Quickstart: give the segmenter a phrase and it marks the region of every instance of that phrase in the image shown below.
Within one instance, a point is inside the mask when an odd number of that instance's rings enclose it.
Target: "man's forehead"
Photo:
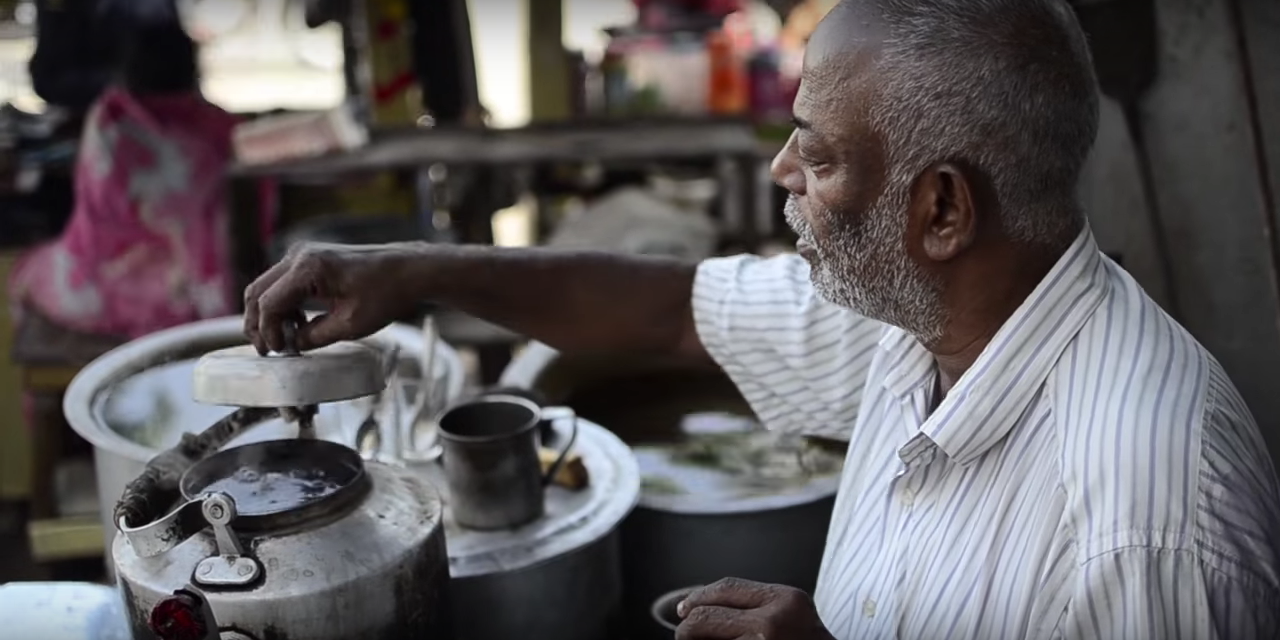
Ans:
[[[805,61],[817,63],[835,56],[877,51],[884,37],[884,28],[883,23],[872,3],[865,0],[845,0],[830,10],[819,23],[806,44]]]
[[[874,64],[882,45],[882,29],[879,21],[866,2],[847,0],[833,8],[819,24],[806,46],[803,65],[802,91],[812,97],[827,97],[839,100],[851,98],[870,81]]]
[[[840,85],[860,86],[872,81],[876,57],[875,52],[870,50],[862,50],[857,52],[837,52],[824,57],[817,54],[806,53],[801,76],[802,81],[840,89],[847,88]]]
[[[847,52],[811,63],[807,58],[794,107],[796,117],[806,122],[815,132],[838,138],[844,137],[841,133],[859,129],[859,116],[865,114],[864,106],[873,95],[876,76],[874,69],[874,55],[870,53],[851,54]]]

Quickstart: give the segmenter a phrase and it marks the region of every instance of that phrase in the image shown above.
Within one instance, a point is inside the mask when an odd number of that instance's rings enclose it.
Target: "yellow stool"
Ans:
[[[83,334],[65,329],[27,309],[15,332],[11,354],[20,371],[21,390],[25,400],[31,403],[26,430],[29,438],[29,512],[31,519],[28,529],[33,555],[37,561],[45,561],[93,557],[103,554],[101,528],[96,514],[64,518],[60,517],[54,483],[56,470],[63,457],[69,430],[61,407],[63,394],[73,378],[84,365],[123,342],[116,338]]]

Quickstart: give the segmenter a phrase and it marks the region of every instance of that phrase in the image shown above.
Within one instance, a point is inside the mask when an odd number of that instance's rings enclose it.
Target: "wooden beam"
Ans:
[[[1280,228],[1280,3],[1275,0],[1229,0],[1235,18],[1240,54],[1242,58],[1245,88],[1251,114],[1250,127],[1255,143],[1255,156],[1263,189],[1262,196],[1271,221],[1270,230],[1276,268],[1280,266],[1280,234],[1275,231]]]
[[[1158,186],[1158,196],[1173,255],[1174,281],[1182,308],[1184,325],[1220,360],[1255,415],[1274,453],[1280,452],[1280,394],[1276,394],[1273,381],[1280,378],[1280,332],[1270,241],[1266,236],[1266,211],[1251,129],[1249,103],[1228,0],[1156,0],[1160,44],[1159,77],[1143,104],[1144,132]]]

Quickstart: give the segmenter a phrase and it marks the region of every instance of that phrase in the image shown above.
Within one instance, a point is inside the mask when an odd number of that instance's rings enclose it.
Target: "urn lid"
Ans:
[[[306,439],[287,439],[254,443],[223,450],[195,464],[183,475],[180,486],[184,498],[190,500],[221,492],[234,503],[236,530],[259,531],[300,524],[312,519],[341,512],[358,504],[372,487],[360,456],[350,448],[329,441]]]
[[[301,354],[262,356],[252,346],[240,345],[210,352],[200,358],[194,369],[194,399],[207,404],[264,407],[294,407],[346,400],[376,394],[386,386],[382,357],[373,349],[355,342],[344,342]]]

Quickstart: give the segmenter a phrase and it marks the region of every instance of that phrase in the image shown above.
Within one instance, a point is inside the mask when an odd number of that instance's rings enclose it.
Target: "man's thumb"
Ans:
[[[324,347],[347,338],[347,332],[337,318],[328,313],[324,313],[313,318],[299,328],[297,337],[298,349],[303,351],[312,350]]]

